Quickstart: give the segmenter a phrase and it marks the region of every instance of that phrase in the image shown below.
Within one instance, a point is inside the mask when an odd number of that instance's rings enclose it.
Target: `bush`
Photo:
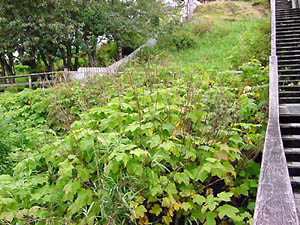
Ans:
[[[247,38],[244,40],[244,45],[234,50],[234,53],[230,56],[232,67],[235,69],[239,69],[239,67],[243,64],[248,62],[252,60],[250,59],[255,59],[259,61],[263,66],[267,66],[269,61],[270,51],[271,51],[270,47],[271,28],[270,23],[266,21],[262,21],[256,28],[258,31],[256,36],[252,36],[252,38]]]
[[[104,67],[108,66],[113,63],[112,62],[116,61],[117,57],[117,47],[115,42],[109,42],[105,44],[102,44],[97,50],[96,56],[97,60],[98,66],[102,66]]]
[[[197,20],[192,23],[192,33],[197,36],[200,36],[204,34],[212,31],[213,26],[213,22],[208,19],[204,20]]]
[[[182,31],[178,31],[175,33],[173,35],[170,41],[171,41],[172,45],[178,50],[182,50],[194,47],[196,44],[195,40],[191,37],[191,35],[184,30]]]

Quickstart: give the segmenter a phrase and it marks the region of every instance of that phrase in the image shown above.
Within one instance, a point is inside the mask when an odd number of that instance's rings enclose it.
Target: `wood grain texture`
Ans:
[[[269,77],[270,81],[269,90],[269,120],[264,147],[258,190],[255,209],[253,225],[299,225],[293,193],[289,176],[286,158],[282,141],[279,123],[279,106],[278,83],[278,66],[276,52],[276,31],[275,0],[271,0],[271,47],[270,68]]]
[[[269,101],[269,120],[265,142],[259,184],[254,217],[254,225],[297,225],[299,224],[291,185],[281,136],[279,124],[278,84],[277,56],[270,56],[270,78]]]

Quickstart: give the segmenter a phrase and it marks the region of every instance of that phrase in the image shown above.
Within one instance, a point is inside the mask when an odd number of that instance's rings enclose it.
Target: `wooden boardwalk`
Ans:
[[[298,225],[299,221],[298,217],[300,212],[300,134],[300,87],[297,82],[300,82],[300,13],[298,1],[294,0],[291,2],[287,0],[271,0],[272,30],[272,50],[270,60],[270,72],[269,76],[270,80],[269,99],[269,121],[266,136],[261,169],[254,219],[254,225]]]

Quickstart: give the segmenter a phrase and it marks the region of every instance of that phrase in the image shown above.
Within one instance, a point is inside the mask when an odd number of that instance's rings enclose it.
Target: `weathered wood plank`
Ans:
[[[271,50],[270,65],[269,80],[270,78],[269,87],[269,121],[266,135],[263,155],[258,190],[255,209],[253,225],[299,225],[293,193],[283,146],[279,122],[279,106],[278,83],[278,65],[276,53],[276,28],[275,5],[275,0],[271,0],[271,27],[272,31],[271,36]]]
[[[291,185],[281,136],[279,124],[279,114],[278,91],[278,85],[277,56],[270,56],[270,78],[269,101],[269,120],[265,142],[259,184],[254,217],[254,225],[297,225],[299,224]]]
[[[56,80],[46,80],[48,81],[44,81],[30,82],[32,83],[28,82],[20,83],[4,84],[0,84],[0,88],[12,87],[23,86],[29,86],[30,88],[30,84],[33,85],[40,85],[55,84],[56,82]]]
[[[18,75],[8,76],[4,76],[6,77],[1,76],[0,79],[17,78],[21,78],[26,77],[32,76],[30,77],[39,76],[45,75],[44,76],[48,75],[49,77],[49,75],[52,76],[59,73],[63,73],[66,71],[56,71],[54,72],[48,72],[40,73],[26,74]]]

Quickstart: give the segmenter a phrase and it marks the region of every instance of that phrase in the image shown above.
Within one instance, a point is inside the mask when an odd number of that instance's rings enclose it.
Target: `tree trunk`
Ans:
[[[79,66],[78,57],[79,59],[79,46],[76,45],[75,48],[75,60],[74,69],[76,72]]]
[[[94,51],[92,51],[88,53],[89,63],[89,64],[91,67],[95,67],[96,65],[95,55]]]
[[[13,64],[13,60],[11,59],[10,58],[8,63],[7,61],[4,54],[2,54],[0,55],[1,59],[2,64],[3,63],[5,70],[6,71],[8,76],[12,76],[14,75],[12,67]],[[12,78],[9,78],[9,83],[14,83],[14,80],[16,79]]]
[[[43,55],[41,55],[42,60],[46,68],[47,71],[49,67],[49,65],[47,61],[46,57],[43,53]]]
[[[64,68],[67,68],[67,61],[66,60],[65,49],[63,48],[60,49],[62,56],[62,57]]]
[[[67,47],[67,67],[69,70],[70,72],[72,69],[72,48],[71,44],[69,44],[65,47]]]
[[[0,55],[0,58],[1,70],[2,68],[1,73],[1,77],[5,77],[6,75],[5,66],[1,56]],[[6,84],[6,79],[1,79],[1,83]]]
[[[49,66],[47,69],[49,72],[53,72],[55,69],[54,63],[55,59],[56,58],[52,56],[48,56]]]
[[[118,39],[116,40],[117,50],[117,60],[121,60],[123,58],[122,49],[122,43],[120,39]]]
[[[95,67],[96,65],[96,51],[97,43],[96,41],[92,44],[91,48],[88,53],[89,63],[91,67]]]
[[[48,56],[48,62],[45,55],[42,55],[42,60],[44,63],[46,67],[47,72],[53,72],[55,68],[54,69],[54,65],[55,57],[51,55]]]

